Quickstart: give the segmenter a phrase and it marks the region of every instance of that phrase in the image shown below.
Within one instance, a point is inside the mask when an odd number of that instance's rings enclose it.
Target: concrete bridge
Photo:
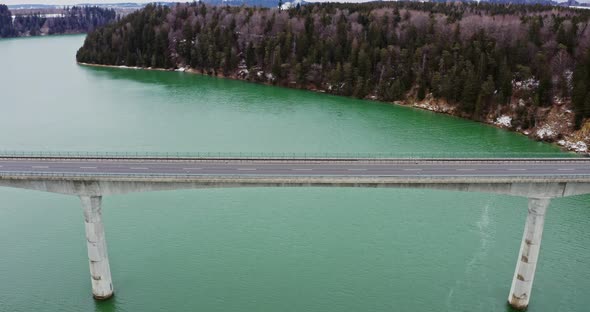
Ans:
[[[79,196],[83,207],[93,296],[97,299],[108,299],[114,294],[109,264],[104,228],[101,216],[101,200],[104,195],[166,190],[232,187],[363,187],[386,188],[424,188],[454,191],[482,192],[525,197],[529,198],[528,211],[523,236],[508,300],[511,306],[518,309],[524,309],[528,306],[541,242],[545,214],[551,199],[590,193],[590,158],[518,159],[456,159],[310,158],[289,159],[285,158],[243,158],[221,157],[214,158],[148,157],[101,157],[12,156],[0,158],[0,186],[13,187]]]

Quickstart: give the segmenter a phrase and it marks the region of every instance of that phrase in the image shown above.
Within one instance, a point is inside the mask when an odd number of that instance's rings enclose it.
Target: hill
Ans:
[[[228,6],[218,7],[195,3],[170,6],[151,5],[126,17],[117,23],[105,26],[89,34],[77,57],[78,62],[122,66],[178,69],[263,83],[328,92],[333,94],[386,101],[396,101],[508,127],[543,140],[564,141],[563,145],[588,142],[589,138],[583,124],[590,114],[590,56],[587,50],[590,46],[589,11],[539,5],[504,5],[455,3],[376,2],[364,4],[310,4],[286,10]]]
[[[60,9],[58,13],[45,14],[36,11],[28,14],[21,14],[14,16],[6,5],[0,5],[0,38],[5,37],[31,36],[40,35],[79,33],[84,33],[116,20],[117,14],[111,9],[88,6],[80,7],[76,6]]]

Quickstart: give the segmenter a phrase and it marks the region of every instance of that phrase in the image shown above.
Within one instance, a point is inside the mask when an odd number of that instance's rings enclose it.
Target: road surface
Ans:
[[[290,160],[280,159],[182,159],[167,158],[163,159],[141,159],[131,158],[127,159],[73,158],[16,158],[0,158],[0,175],[16,173],[25,174],[48,174],[103,175],[108,174],[128,176],[143,175],[247,176],[367,176],[382,177],[389,176],[412,177],[439,176],[459,177],[464,176],[515,176],[522,177],[545,176],[575,176],[590,177],[590,159],[548,159],[538,160],[498,159],[414,160],[350,160],[318,159],[314,160],[294,159]]]

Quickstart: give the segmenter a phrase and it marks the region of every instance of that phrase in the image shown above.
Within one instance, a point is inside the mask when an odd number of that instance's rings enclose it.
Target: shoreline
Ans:
[[[373,96],[369,96],[360,100],[367,100],[386,104],[395,105],[417,109],[459,118],[491,126],[498,129],[502,129],[507,131],[525,136],[534,141],[548,143],[558,147],[561,151],[573,153],[586,157],[590,156],[590,151],[580,151],[576,149],[578,142],[574,143],[563,140],[541,140],[531,134],[534,133],[524,130],[514,129],[504,126],[497,121],[479,120],[470,119],[455,113],[453,107],[449,105],[441,109],[439,105],[431,105],[418,102],[396,101],[391,102],[380,100]],[[169,69],[162,68],[142,67],[137,66],[133,67],[124,65],[114,65],[96,64],[81,62],[75,62],[80,66],[97,67],[121,69],[146,70],[154,71],[181,72],[225,79],[229,79],[238,81],[254,83],[276,87],[282,87],[290,89],[301,90],[337,96],[343,96],[329,93],[324,90],[315,88],[298,88],[280,85],[275,85],[271,83],[254,81],[231,76],[227,76],[220,74],[213,75],[189,68]]]
[[[63,36],[78,36],[87,35],[87,32],[76,32],[72,33],[59,33],[49,34],[29,35],[22,35],[10,37],[0,37],[0,40],[16,40],[21,39],[42,38],[49,38]]]

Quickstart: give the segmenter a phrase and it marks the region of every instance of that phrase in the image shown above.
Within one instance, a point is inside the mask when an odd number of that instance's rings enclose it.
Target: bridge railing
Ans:
[[[124,152],[118,151],[112,152],[90,151],[0,151],[0,158],[28,157],[33,158],[97,158],[114,159],[118,158],[137,159],[255,159],[466,159],[521,158],[525,159],[534,158],[580,158],[580,155],[569,152],[537,153],[533,152],[422,152],[360,152],[356,153],[342,152],[319,153],[293,152],[266,152],[262,153],[256,152]]]
[[[0,178],[38,178],[42,179],[47,178],[89,180],[116,178],[118,180],[153,179],[194,180],[197,178],[209,179],[240,178],[250,178],[261,179],[302,178],[309,179],[336,178],[343,179],[350,178],[359,179],[359,176],[335,175],[330,174],[318,176],[308,175],[261,175],[239,174],[225,174],[209,175],[182,173],[104,173],[78,172],[48,172],[26,171],[0,171]],[[465,178],[482,179],[511,179],[512,182],[523,181],[528,181],[536,179],[573,182],[577,181],[586,182],[590,182],[590,177],[586,174],[577,174],[573,173],[560,175],[531,175],[524,177],[516,173],[512,174],[508,173],[503,175],[485,174],[479,174],[471,176],[461,175],[417,175],[413,176],[403,175],[382,175],[369,176],[363,177],[368,179],[383,178],[396,178],[410,181],[414,180],[429,181],[465,180]]]

